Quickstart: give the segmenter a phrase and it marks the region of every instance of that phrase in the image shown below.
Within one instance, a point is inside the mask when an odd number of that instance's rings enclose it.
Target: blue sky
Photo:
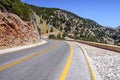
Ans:
[[[94,20],[100,24],[104,26],[106,26],[115,27],[120,26],[120,0],[22,0],[20,1],[35,5],[42,7],[58,8],[62,9],[67,10],[76,14],[79,16],[81,16],[81,17],[90,19]]]

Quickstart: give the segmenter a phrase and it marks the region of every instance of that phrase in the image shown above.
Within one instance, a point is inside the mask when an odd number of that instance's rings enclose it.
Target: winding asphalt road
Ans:
[[[90,76],[88,66],[87,68],[87,64],[83,55],[79,55],[79,54],[83,54],[79,47],[77,46],[73,43],[68,43],[64,41],[62,41],[48,40],[46,44],[42,45],[32,48],[27,49],[14,52],[13,52],[6,54],[0,55],[0,80],[73,80],[71,79],[79,80],[90,80]],[[69,74],[74,71],[76,71],[74,75],[79,75],[75,78],[75,76],[73,76],[74,78],[69,79],[71,75]],[[75,65],[75,69],[79,68],[79,71],[75,70],[72,71],[71,68]],[[81,56],[80,59],[78,57],[78,55]],[[77,64],[84,64],[82,65],[76,65]],[[77,57],[79,60],[76,60],[76,57]],[[80,73],[80,75],[77,74]],[[81,71],[83,72],[80,72]],[[86,77],[88,78],[85,78]]]

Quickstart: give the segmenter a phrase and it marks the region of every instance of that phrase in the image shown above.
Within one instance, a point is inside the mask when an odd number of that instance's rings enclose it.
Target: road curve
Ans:
[[[75,44],[73,43],[69,43],[62,41],[48,40],[46,44],[32,48],[19,51],[15,52],[12,52],[8,54],[2,55],[0,55],[0,80],[61,80],[60,77],[63,74],[64,70],[66,71],[65,79],[64,80],[68,78],[67,74],[71,75],[70,74],[71,71],[69,71],[72,65],[74,66],[73,64],[75,60],[74,59],[75,55],[71,55],[74,54],[79,53],[80,49],[76,48]],[[90,73],[85,74],[87,73],[83,74],[83,76],[86,76],[86,74],[88,78],[89,74]],[[76,50],[78,50],[78,52],[76,51],[71,51],[72,48]],[[82,79],[75,79],[78,80],[84,80]],[[87,67],[86,61],[85,64]],[[68,69],[65,70],[65,68],[66,68]],[[84,57],[83,54],[82,56]],[[83,71],[85,70],[80,70]],[[73,60],[72,58],[73,56]],[[80,66],[82,66],[81,64]],[[78,78],[77,76],[76,78]],[[71,60],[73,61],[70,61]]]

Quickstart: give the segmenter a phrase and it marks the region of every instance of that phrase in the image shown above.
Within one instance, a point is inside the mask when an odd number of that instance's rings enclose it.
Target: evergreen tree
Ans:
[[[48,33],[48,30],[46,30],[46,33]]]
[[[30,15],[32,12],[29,6],[25,3],[20,2],[20,0],[0,0],[0,4],[4,6],[8,11],[16,14],[22,18],[24,20],[29,21],[30,19]]]
[[[50,29],[50,32],[53,32],[54,30],[52,26]]]

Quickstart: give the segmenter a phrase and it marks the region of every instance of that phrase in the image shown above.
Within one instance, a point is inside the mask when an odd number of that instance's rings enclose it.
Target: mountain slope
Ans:
[[[32,23],[32,19],[28,21],[23,20],[26,19],[30,19],[30,17],[28,18],[23,18],[22,14],[21,16],[18,16],[18,13],[17,16],[13,9],[12,8],[8,6],[11,4],[15,4],[11,2],[10,3],[8,2],[12,0],[1,0],[0,3],[0,48],[5,48],[18,46],[22,45],[33,44],[39,42],[39,36],[36,26],[35,26],[33,21]],[[16,3],[18,4],[22,4],[24,3],[18,2]],[[20,6],[18,9],[21,10],[22,10]],[[7,5],[7,6],[2,4],[6,3]],[[2,2],[1,4],[1,1],[4,1],[4,3]]]
[[[30,19],[30,15],[31,17],[32,12],[30,8],[27,4],[20,2],[20,0],[0,0],[0,5],[4,6],[6,8],[6,12],[15,13],[16,14],[24,20],[27,21],[31,20]]]
[[[115,29],[107,27],[105,27],[92,20],[83,18],[76,15],[70,12],[63,10],[55,8],[49,8],[39,7],[32,5],[27,4],[22,2],[19,1],[21,0],[0,0],[0,8],[1,12],[0,13],[5,15],[5,14],[13,14],[11,15],[16,19],[14,20],[9,20],[15,23],[14,26],[16,28],[15,24],[16,25],[20,24],[18,28],[21,28],[21,30],[29,27],[30,24],[32,30],[34,26],[34,29],[33,31],[26,30],[20,34],[24,34],[24,32],[31,32],[27,34],[34,34],[34,30],[35,30],[35,34],[37,35],[35,38],[37,38],[36,42],[38,39],[38,32],[38,30],[40,35],[44,35],[55,34],[57,38],[63,38],[66,36],[70,37],[71,38],[78,39],[82,40],[91,41],[102,43],[106,43],[111,44],[120,45],[120,29],[119,27]],[[6,24],[11,28],[11,27],[9,24],[8,15],[7,16],[6,21],[8,21],[8,22],[4,22],[4,20],[2,17],[1,20],[2,22]],[[9,35],[11,40],[13,35]],[[27,37],[28,41],[29,43],[29,37]],[[13,15],[16,15],[15,18]],[[6,30],[9,31],[9,29]],[[2,39],[1,37],[0,41]],[[53,35],[51,36],[54,37]],[[2,34],[1,32],[0,34]],[[13,34],[12,32],[11,34]],[[21,19],[18,19],[19,18]],[[15,22],[16,21],[18,22]],[[23,22],[20,22],[21,21]],[[25,26],[26,25],[28,26]]]
[[[116,30],[118,29],[114,29],[107,27],[105,27],[100,25],[96,22],[92,20],[88,19],[85,19],[74,14],[70,12],[63,10],[55,8],[47,8],[39,7],[31,5],[29,5],[40,17],[41,18],[46,21],[47,25],[50,25],[56,28],[67,36],[77,39],[85,40],[90,41],[98,42],[102,43],[117,44],[118,44],[119,39],[120,41],[119,34],[120,36],[120,31]]]

